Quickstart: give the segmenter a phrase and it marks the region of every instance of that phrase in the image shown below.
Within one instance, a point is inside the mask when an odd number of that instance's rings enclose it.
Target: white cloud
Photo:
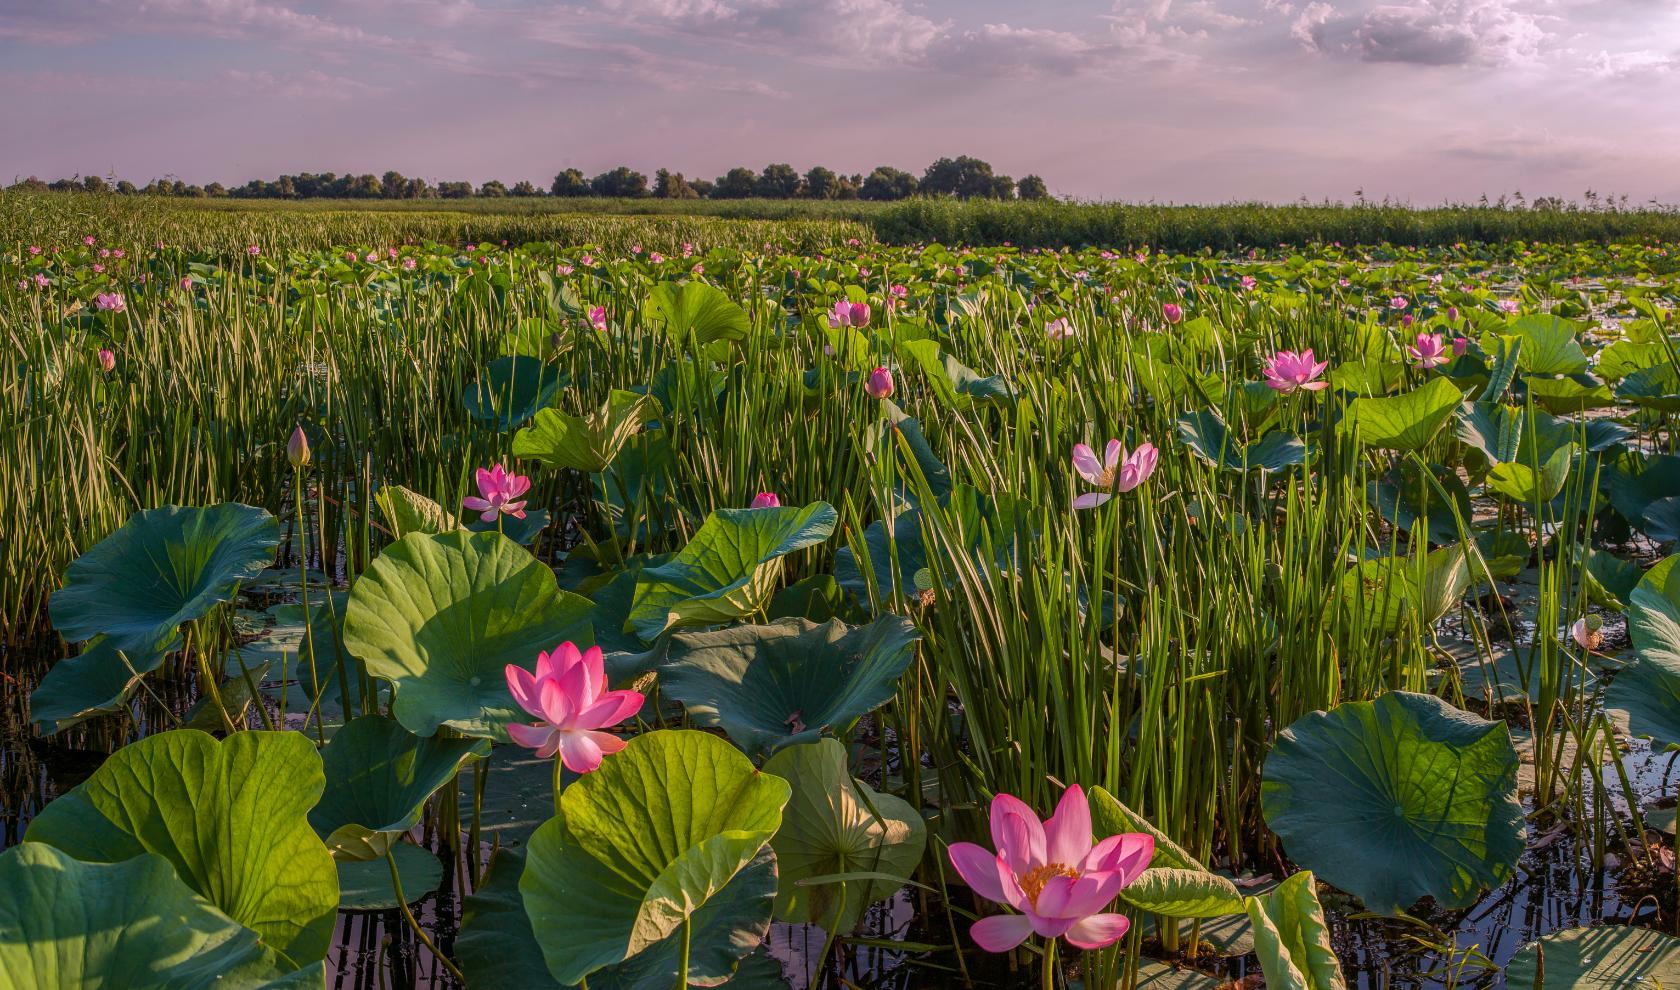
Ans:
[[[1358,10],[1344,10],[1325,3],[1311,3],[1294,22],[1290,33],[1308,49],[1322,54],[1354,57],[1369,62],[1393,62],[1435,66],[1460,65],[1499,65],[1535,60],[1548,36],[1541,15],[1522,9],[1512,0],[1414,0],[1408,3],[1381,4]]]

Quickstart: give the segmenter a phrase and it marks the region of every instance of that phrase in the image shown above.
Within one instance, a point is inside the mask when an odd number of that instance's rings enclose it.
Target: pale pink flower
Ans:
[[[366,255],[364,260],[368,263],[371,264],[378,262],[380,257],[378,253],[375,251],[370,250]]]
[[[695,275],[701,275],[705,271],[703,263],[695,263],[690,272]]]
[[[1257,284],[1256,278],[1248,275],[1243,275],[1240,280],[1240,287],[1244,290],[1253,290]]]
[[[649,262],[653,264],[661,264],[665,260],[663,255],[657,252],[652,252],[648,258]]]
[[[110,249],[106,248],[102,248],[99,252],[99,257],[104,258],[109,258],[111,254]]]
[[[895,284],[890,287],[889,292],[892,297],[899,300],[907,298],[908,294],[908,290],[906,286],[901,284]]]
[[[1463,337],[1454,337],[1451,346],[1452,353],[1455,358],[1463,356],[1467,351],[1469,344],[1468,338]]]
[[[104,372],[109,373],[114,370],[116,363],[116,359],[113,351],[107,348],[103,348],[98,351],[97,357],[99,365]]]
[[[305,432],[299,424],[294,430],[287,443],[286,450],[288,461],[294,468],[302,468],[308,465],[311,459],[311,449]]]
[[[98,274],[105,272],[105,267],[103,264],[95,263],[90,266],[93,273]]]
[[[681,246],[682,255],[685,258],[691,257],[694,251],[694,245],[690,242],[683,242]]]
[[[1163,317],[1168,324],[1177,324],[1183,319],[1183,308],[1177,304],[1171,302],[1163,304],[1162,309]]]
[[[1128,455],[1118,439],[1107,442],[1103,459],[1099,461],[1091,447],[1083,443],[1075,444],[1072,451],[1072,463],[1078,474],[1087,482],[1102,491],[1085,493],[1076,497],[1072,505],[1077,509],[1093,508],[1107,502],[1115,491],[1123,493],[1136,488],[1152,474],[1158,463],[1158,451],[1152,444],[1145,442]]]
[[[773,492],[765,491],[760,491],[752,500],[749,507],[755,509],[780,507],[781,503],[777,494]]]
[[[395,247],[387,248],[387,258],[394,260],[398,258],[399,252]]]
[[[402,260],[402,266],[404,270],[411,271],[415,270],[417,266],[417,262],[415,258],[411,257],[407,257]]]
[[[571,265],[562,263],[557,265],[555,270],[557,275],[564,277],[573,274],[575,268]]]
[[[608,324],[606,312],[603,306],[595,306],[588,310],[587,317],[589,325],[597,331],[605,333],[608,329]]]
[[[627,741],[603,730],[637,714],[646,700],[641,693],[630,690],[607,691],[602,650],[597,646],[581,652],[572,642],[564,642],[549,652],[539,653],[534,674],[513,663],[504,669],[509,691],[522,709],[541,720],[534,724],[508,724],[507,733],[515,744],[536,750],[536,756],[545,759],[558,755],[565,768],[579,774],[592,772],[600,766],[604,756],[623,750]]]
[[[253,257],[260,254],[260,247],[257,245],[251,245],[246,248],[246,254]]]
[[[33,276],[34,283],[37,288],[45,288],[49,286],[50,282],[49,278],[43,273],[38,273]]]
[[[480,496],[469,496],[463,499],[464,508],[481,513],[480,519],[484,522],[494,522],[501,514],[520,519],[525,518],[525,501],[520,499],[530,488],[529,477],[509,473],[500,463],[490,469],[478,468],[475,477]]]
[[[1279,351],[1265,363],[1263,370],[1266,386],[1286,394],[1301,389],[1312,391],[1323,390],[1329,383],[1319,378],[1328,367],[1328,362],[1316,362],[1311,348],[1301,352]]]
[[[1519,311],[1520,305],[1518,301],[1514,299],[1500,299],[1497,304],[1500,311],[1509,314],[1514,314]]]
[[[984,917],[971,926],[970,935],[985,952],[1008,952],[1034,933],[1048,940],[1063,937],[1077,948],[1093,950],[1113,944],[1126,934],[1129,923],[1125,914],[1104,912],[1124,888],[1138,879],[1148,866],[1154,853],[1154,838],[1143,833],[1121,833],[1094,843],[1089,807],[1082,789],[1076,785],[1065,791],[1053,816],[1042,822],[1027,804],[1008,794],[999,794],[992,800],[990,818],[995,853],[973,843],[953,843],[949,849],[950,860],[960,876],[980,896],[1022,912]]]
[[[864,387],[868,394],[877,399],[886,399],[894,393],[895,383],[891,370],[884,366],[877,366],[866,379]]]
[[[1406,352],[1412,362],[1424,368],[1433,368],[1449,363],[1442,334],[1431,334],[1426,332],[1417,334],[1414,343],[1406,348]]]
[[[179,282],[179,288],[186,291],[190,291],[193,287],[193,279],[188,275],[187,277],[182,277]]]
[[[584,253],[580,258],[580,263],[587,267],[594,265],[594,259],[591,253]]]
[[[37,256],[41,254],[41,248],[38,246],[30,245],[28,249],[28,253],[33,256]]]
[[[639,255],[643,249],[643,245],[639,244],[634,244],[631,248],[631,253]]]
[[[1389,305],[1390,309],[1397,311],[1405,309],[1409,304],[1407,297],[1396,295],[1389,300]]]
[[[852,327],[859,328],[867,326],[871,313],[867,303],[853,303],[843,299],[836,301],[827,315],[827,321],[830,328]]]
[[[1597,649],[1603,641],[1602,626],[1602,620],[1594,616],[1583,616],[1572,624],[1570,628],[1571,637],[1578,646],[1589,652]]]
[[[85,245],[91,247],[96,243],[96,238],[90,235],[83,237],[83,241]]]
[[[118,313],[126,311],[126,302],[121,293],[98,293],[94,299],[97,310]]]
[[[1072,339],[1076,335],[1076,331],[1066,318],[1059,318],[1046,322],[1045,331],[1048,339],[1055,341]]]

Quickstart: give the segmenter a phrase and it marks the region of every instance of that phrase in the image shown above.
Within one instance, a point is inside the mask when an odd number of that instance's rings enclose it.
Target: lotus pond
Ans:
[[[1680,987],[1673,750],[1680,749],[1680,321],[1680,258],[1665,244],[1274,248],[1235,255],[884,246],[847,235],[824,249],[693,242],[651,225],[642,243],[252,245],[237,254],[9,231],[0,274],[0,987],[1077,988]]]

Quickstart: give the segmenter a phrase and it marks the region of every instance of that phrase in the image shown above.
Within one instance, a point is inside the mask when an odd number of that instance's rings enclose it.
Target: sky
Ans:
[[[1054,195],[1147,202],[1385,198],[1421,205],[1517,193],[1580,198],[1587,190],[1680,204],[1680,0],[683,0],[0,0],[0,180],[99,173],[142,183],[160,175],[228,185],[289,172],[400,173],[432,179],[540,183],[573,166],[590,175],[624,163],[649,174],[663,166],[698,179],[772,162],[864,173],[883,163],[918,173],[936,157],[974,154],[1008,175],[1041,174]]]

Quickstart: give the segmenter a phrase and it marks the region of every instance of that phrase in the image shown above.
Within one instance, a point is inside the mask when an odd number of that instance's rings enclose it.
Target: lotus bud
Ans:
[[[1183,311],[1182,307],[1174,303],[1165,303],[1162,308],[1162,313],[1164,318],[1168,324],[1177,324],[1183,319]]]
[[[308,465],[311,459],[311,451],[307,437],[300,425],[294,429],[286,447],[287,459],[293,467],[300,469]]]
[[[1452,352],[1455,358],[1463,356],[1467,351],[1469,344],[1468,338],[1463,337],[1454,337],[1452,344]]]
[[[773,492],[765,491],[757,493],[750,504],[750,508],[756,509],[780,507],[781,503],[777,494]]]
[[[102,348],[98,352],[98,361],[101,368],[105,373],[109,373],[114,370],[116,363],[114,352],[109,349]]]
[[[894,378],[889,368],[881,366],[874,369],[867,378],[865,385],[865,389],[868,394],[877,399],[887,399],[894,393],[895,387]]]

